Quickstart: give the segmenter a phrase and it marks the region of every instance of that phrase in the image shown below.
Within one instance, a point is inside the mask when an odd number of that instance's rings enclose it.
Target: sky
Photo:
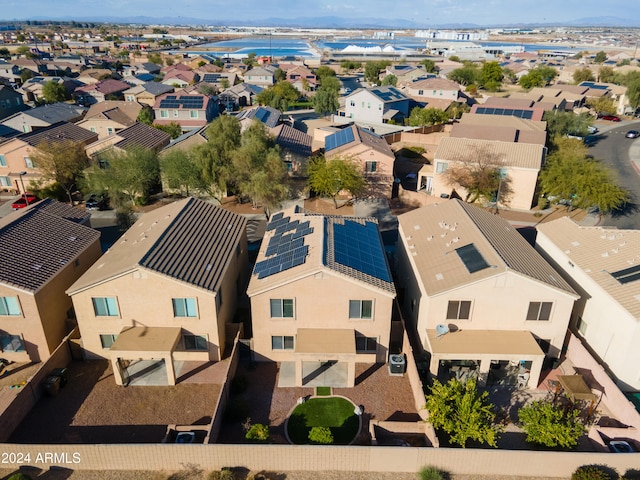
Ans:
[[[335,16],[353,19],[361,18],[402,19],[430,25],[453,23],[469,23],[481,25],[505,25],[523,23],[561,23],[583,18],[609,16],[635,20],[640,26],[640,8],[633,7],[633,0],[461,0],[296,0],[242,0],[235,2],[228,0],[0,0],[0,20],[45,18],[71,20],[76,19],[89,20],[95,16],[114,16],[126,20],[134,16],[163,17],[174,17],[179,24],[180,18],[193,17],[205,20],[226,20],[229,25],[234,18],[256,21],[266,18],[286,18]]]

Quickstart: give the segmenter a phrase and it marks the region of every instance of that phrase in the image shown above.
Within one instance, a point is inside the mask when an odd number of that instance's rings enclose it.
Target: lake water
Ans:
[[[235,58],[242,58],[253,52],[258,56],[266,56],[281,57],[285,56],[308,57],[317,57],[323,49],[338,52],[351,45],[359,47],[391,46],[400,53],[405,52],[413,52],[423,50],[426,46],[426,39],[411,37],[397,37],[393,39],[347,38],[332,40],[319,40],[315,42],[315,49],[311,42],[301,38],[285,38],[265,35],[257,37],[248,37],[225,41],[204,44],[202,47],[217,48],[216,54],[220,56],[227,56]],[[580,50],[553,44],[542,45],[538,44],[527,44],[504,42],[482,41],[477,43],[483,46],[523,46],[526,52],[535,52],[539,50],[556,50],[565,51]],[[450,42],[456,42],[453,40],[446,40]]]

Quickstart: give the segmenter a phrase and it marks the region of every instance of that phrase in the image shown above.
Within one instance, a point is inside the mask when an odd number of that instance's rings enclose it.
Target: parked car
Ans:
[[[21,197],[12,203],[12,210],[16,210],[24,208],[38,201],[38,197],[33,194],[29,193],[23,193]]]
[[[606,120],[614,122],[620,122],[620,118],[614,115],[602,115],[598,117],[603,120]]]
[[[634,139],[639,137],[640,136],[640,132],[636,130],[630,130],[626,133],[625,137],[627,138]]]
[[[85,202],[85,208],[88,210],[105,210],[107,203],[107,201],[104,195],[95,194],[91,194]]]
[[[633,447],[629,442],[620,440],[614,440],[609,442],[608,447],[612,453],[634,453],[635,449]]]

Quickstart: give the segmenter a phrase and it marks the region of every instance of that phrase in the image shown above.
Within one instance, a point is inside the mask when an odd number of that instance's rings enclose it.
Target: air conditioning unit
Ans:
[[[389,356],[389,371],[390,375],[401,375],[405,373],[406,367],[406,360],[404,356],[405,355],[393,354]]]

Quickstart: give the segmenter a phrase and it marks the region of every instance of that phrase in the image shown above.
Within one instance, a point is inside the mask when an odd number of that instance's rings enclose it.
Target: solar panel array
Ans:
[[[350,127],[342,130],[331,135],[326,137],[325,144],[325,150],[328,151],[337,148],[354,141],[354,137],[352,128]]]
[[[380,237],[376,223],[368,221],[363,224],[358,222],[345,219],[343,224],[334,223],[333,228],[334,262],[348,267],[386,282],[391,282]]]
[[[394,100],[399,100],[407,98],[406,96],[396,89],[391,87],[387,89],[375,89],[371,90],[375,95],[379,97],[386,102]]]
[[[456,249],[456,252],[470,274],[488,268],[489,265],[474,244],[469,244]]]
[[[587,81],[586,81],[581,83],[580,82],[579,86],[585,86],[592,89],[593,89],[605,90],[609,88],[605,85],[597,84],[595,82]]]
[[[640,265],[636,265],[631,267],[611,273],[612,276],[621,284],[626,284],[635,281],[640,280]]]
[[[207,73],[203,75],[202,81],[206,83],[215,83],[221,80],[222,75],[221,75],[217,73]]]
[[[504,108],[484,107],[480,107],[474,112],[477,114],[497,115],[502,116],[514,116],[519,118],[532,120],[533,115],[533,110],[518,109]]]
[[[160,108],[176,109],[181,107],[185,109],[203,109],[204,99],[201,95],[196,96],[192,96],[188,95],[178,97],[174,95],[169,95],[160,101]]]
[[[313,232],[313,227],[310,227],[310,221],[299,222],[299,220],[291,221],[290,217],[284,216],[282,212],[274,215],[267,226],[266,231],[274,231],[274,235],[270,238],[265,255],[266,259],[257,263],[254,269],[254,274],[258,275],[258,280],[305,263],[306,258],[308,254],[308,245],[304,245],[304,237]]]
[[[270,112],[266,109],[262,108],[258,108],[255,112],[255,118],[261,122],[265,124],[270,114]]]

